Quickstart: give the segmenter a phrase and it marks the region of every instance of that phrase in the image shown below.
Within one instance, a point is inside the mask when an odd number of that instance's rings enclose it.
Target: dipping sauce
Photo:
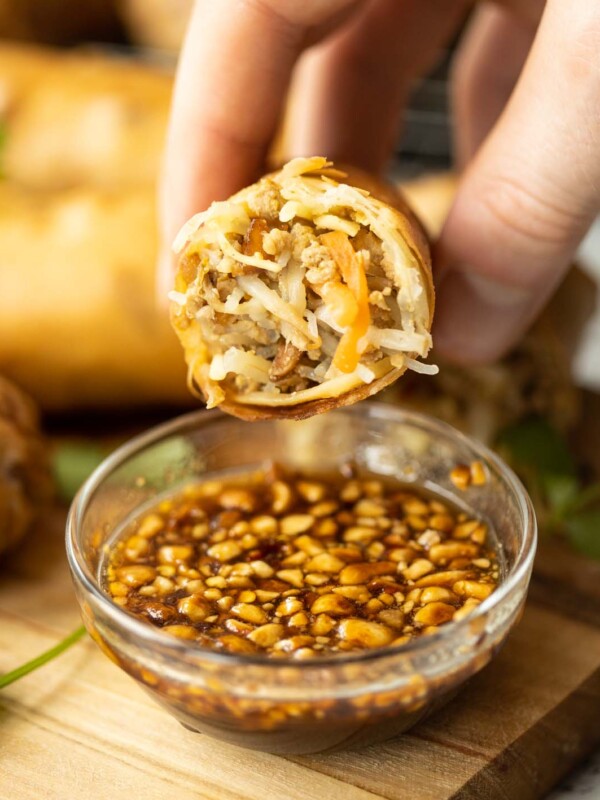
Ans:
[[[107,552],[104,584],[113,601],[140,619],[170,634],[212,649],[277,658],[309,659],[361,650],[401,645],[416,637],[434,633],[440,626],[465,617],[496,589],[500,571],[497,555],[484,521],[477,519],[440,497],[379,477],[353,475],[350,469],[323,475],[292,472],[277,465],[266,471],[190,485],[180,494],[166,499],[132,523]]]

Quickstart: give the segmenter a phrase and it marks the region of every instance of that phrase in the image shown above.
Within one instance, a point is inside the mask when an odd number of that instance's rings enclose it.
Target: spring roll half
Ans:
[[[300,419],[361,400],[383,389],[408,369],[427,372],[436,369],[417,360],[429,354],[434,298],[428,242],[417,220],[394,190],[355,170],[339,171],[323,157],[298,158],[223,202],[217,202],[185,223],[174,245],[179,260],[174,291],[170,292],[172,322],[184,348],[191,388],[202,395],[208,405],[247,420],[274,417]]]

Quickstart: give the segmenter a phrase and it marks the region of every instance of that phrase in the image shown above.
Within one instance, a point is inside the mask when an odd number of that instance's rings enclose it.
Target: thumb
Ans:
[[[574,252],[600,207],[600,6],[588,0],[575,4],[549,0],[525,69],[505,111],[463,179],[438,245],[444,262],[450,265],[441,277],[434,335],[436,350],[452,360],[465,363],[484,363],[499,357],[519,339],[544,304],[567,269]]]

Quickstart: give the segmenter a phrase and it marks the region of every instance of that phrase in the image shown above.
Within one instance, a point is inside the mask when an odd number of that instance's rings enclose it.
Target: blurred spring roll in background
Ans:
[[[428,243],[419,223],[396,191],[356,171],[339,171],[323,157],[291,160],[284,168],[189,220],[180,233],[174,246],[180,257],[175,289],[170,293],[173,325],[183,345],[192,387],[197,387],[208,404],[245,419],[272,417],[302,418],[363,399],[389,385],[407,369],[428,372],[436,369],[419,361],[430,352],[434,299]]]
[[[0,120],[4,129],[1,163],[4,176],[32,189],[53,190],[84,184],[107,188],[126,189],[156,183],[165,132],[172,86],[172,77],[158,69],[126,59],[79,51],[61,53],[50,49],[4,45],[0,49]]]
[[[141,189],[118,193],[80,187],[48,194],[32,193],[10,183],[0,184],[0,370],[32,394],[46,410],[182,404],[189,400],[181,351],[164,311],[157,307],[154,288],[154,268],[158,247],[154,191]]]
[[[42,438],[39,427],[37,410],[31,399],[0,375],[0,554],[16,545],[29,531],[35,519],[39,517],[52,495],[53,487],[50,471],[47,443]]]
[[[76,409],[190,405],[181,351],[166,314],[155,300],[154,277],[158,246],[155,206],[155,185],[171,93],[171,78],[162,71],[122,58],[85,52],[3,44],[0,48],[0,163],[3,179],[0,183],[0,371],[28,391],[46,411],[63,411]]]

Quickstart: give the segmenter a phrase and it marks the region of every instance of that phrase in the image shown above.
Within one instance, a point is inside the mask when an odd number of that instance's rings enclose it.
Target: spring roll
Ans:
[[[46,507],[52,496],[53,490],[47,444],[41,436],[37,409],[31,399],[0,374],[0,554],[16,545],[30,530],[34,521],[47,511]]]
[[[8,179],[35,190],[53,190],[82,185],[122,190],[155,183],[163,145],[171,93],[171,77],[165,72],[129,60],[76,50],[64,52],[47,48],[2,45],[0,49],[0,124],[6,133],[2,148],[2,172]]]
[[[159,309],[155,297],[155,266],[158,250],[158,232],[155,225],[155,193],[150,189],[115,193],[82,188],[53,193],[32,193],[6,181],[0,184],[0,372],[28,391],[44,410],[54,411],[190,404],[180,347],[163,309]]]
[[[208,404],[247,420],[274,417],[300,419],[369,397],[397,379],[407,369],[429,372],[436,369],[419,361],[430,352],[434,298],[428,242],[416,219],[396,191],[355,170],[339,171],[323,157],[293,159],[288,165],[187,221],[174,244],[179,257],[175,288],[170,294],[172,323],[185,351],[189,384]]]

